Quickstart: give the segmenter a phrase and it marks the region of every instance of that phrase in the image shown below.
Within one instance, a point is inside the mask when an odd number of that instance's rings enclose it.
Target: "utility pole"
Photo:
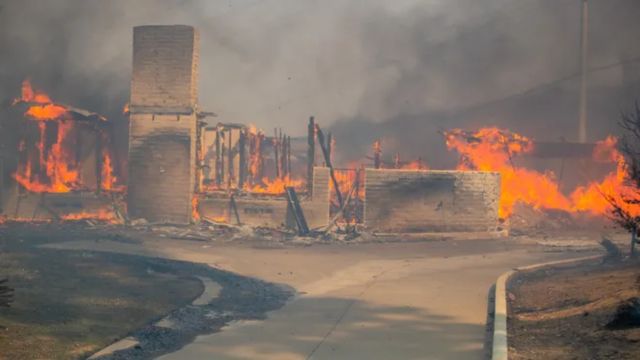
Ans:
[[[581,76],[580,90],[579,109],[579,129],[578,134],[580,143],[587,143],[587,96],[588,98],[587,90],[588,84],[587,80],[588,56],[588,17],[589,13],[588,4],[588,0],[582,0],[582,11],[581,34],[581,52],[580,56]]]

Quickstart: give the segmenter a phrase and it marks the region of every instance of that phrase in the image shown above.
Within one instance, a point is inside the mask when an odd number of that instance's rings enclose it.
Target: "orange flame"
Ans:
[[[63,106],[54,104],[47,94],[34,90],[29,80],[24,80],[22,84],[21,94],[21,98],[15,99],[13,103],[16,104],[20,102],[33,103],[26,112],[25,115],[35,120],[46,121],[58,119],[66,115],[67,109]]]
[[[29,106],[25,113],[26,118],[35,121],[39,133],[39,137],[35,144],[30,147],[23,138],[19,143],[19,151],[25,155],[25,160],[18,164],[17,170],[13,175],[17,182],[29,191],[40,193],[63,193],[82,188],[78,162],[73,146],[75,142],[75,124],[65,106],[53,103],[50,97],[46,94],[33,88],[30,81],[26,80],[22,83],[21,98],[14,100],[14,104],[25,103]],[[108,148],[104,147],[101,154],[103,163],[101,189],[116,191],[116,178],[113,173],[113,162]],[[50,134],[55,134],[55,142],[50,141]],[[108,138],[103,142],[109,144]]]
[[[113,172],[113,167],[111,155],[108,149],[106,147],[102,149],[102,157],[101,180],[101,189],[109,191],[117,190],[116,185],[117,178]]]
[[[193,221],[197,222],[200,221],[199,202],[199,198],[194,193],[194,197],[193,195],[191,203],[192,209],[192,217]]]
[[[580,186],[571,194],[571,198],[574,204],[574,210],[579,211],[588,212],[595,215],[603,215],[610,211],[611,206],[607,198],[612,199],[629,213],[633,216],[640,216],[640,205],[625,204],[625,199],[631,199],[638,200],[638,190],[629,185],[627,177],[627,165],[624,157],[617,149],[617,137],[610,136],[603,140],[597,143],[593,153],[593,160],[601,162],[609,162],[616,163],[616,170],[608,175],[600,182],[592,182],[585,186]]]
[[[60,105],[53,104],[47,94],[33,90],[29,81],[25,80],[22,85],[22,99],[16,99],[15,103],[19,102],[36,103],[28,108],[25,115],[31,119],[38,121],[39,139],[36,145],[38,158],[39,172],[34,172],[34,164],[30,156],[25,164],[20,164],[14,176],[17,182],[31,192],[45,192],[58,193],[67,192],[79,187],[79,174],[75,165],[75,156],[63,145],[68,142],[68,136],[73,126],[70,121],[66,121],[68,116],[67,109]],[[56,131],[56,141],[53,145],[47,146],[46,142],[47,122],[55,121]],[[21,144],[23,151],[25,146]]]
[[[304,185],[304,181],[299,179],[291,179],[288,175],[283,178],[278,178],[271,180],[266,177],[262,179],[262,184],[257,184],[253,185],[245,184],[244,190],[249,192],[256,193],[269,194],[276,195],[285,193],[287,187],[293,187],[297,189],[301,189]]]
[[[112,211],[105,209],[100,209],[93,212],[83,212],[66,214],[61,216],[61,220],[68,221],[91,220],[106,221],[104,222],[116,223],[117,221],[115,215]]]
[[[494,128],[485,128],[472,133],[457,129],[445,133],[447,147],[460,153],[462,157],[457,169],[464,170],[495,171],[501,173],[501,194],[499,214],[502,219],[510,216],[516,203],[525,203],[537,209],[556,209],[571,212],[585,212],[601,216],[611,210],[611,206],[603,194],[619,199],[631,193],[631,189],[625,186],[625,159],[616,150],[616,138],[610,137],[598,143],[594,150],[593,157],[596,161],[617,163],[616,171],[610,174],[601,182],[594,182],[586,186],[579,187],[569,196],[562,195],[553,173],[541,173],[513,165],[513,157],[533,150],[533,141],[523,136],[506,130]],[[632,211],[638,211],[637,207]]]

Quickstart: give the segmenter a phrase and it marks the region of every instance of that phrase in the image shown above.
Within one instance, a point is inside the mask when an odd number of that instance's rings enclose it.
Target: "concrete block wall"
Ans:
[[[397,233],[422,232],[474,232],[495,231],[498,226],[498,210],[500,195],[500,175],[494,172],[456,171],[435,171],[380,169],[365,169],[364,225],[371,230],[379,232]]]
[[[151,222],[186,223],[191,222],[191,204],[195,184],[196,148],[196,127],[197,121],[195,111],[197,104],[198,35],[193,27],[180,26],[143,26],[134,28],[133,74],[131,91],[128,175],[128,214],[132,219],[143,218]]]

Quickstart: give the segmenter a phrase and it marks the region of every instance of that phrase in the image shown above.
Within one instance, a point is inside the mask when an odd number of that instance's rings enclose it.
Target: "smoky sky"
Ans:
[[[268,130],[281,126],[294,135],[304,134],[307,116],[314,115],[323,126],[332,127],[338,143],[347,153],[364,152],[371,138],[386,136],[392,144],[411,156],[435,152],[438,128],[492,124],[511,127],[550,140],[575,137],[577,110],[577,82],[574,78],[522,96],[510,97],[577,72],[579,62],[580,0],[323,0],[149,1],[99,0],[0,1],[0,104],[5,107],[18,93],[21,82],[25,77],[60,101],[104,114],[118,124],[126,124],[120,110],[129,97],[131,66],[132,26],[154,24],[187,24],[199,28],[201,43],[200,74],[200,108],[219,114],[218,121],[251,123]],[[590,66],[595,67],[640,57],[640,0],[590,0]],[[614,129],[615,116],[638,96],[639,63],[633,62],[590,74],[590,131],[592,139]]]

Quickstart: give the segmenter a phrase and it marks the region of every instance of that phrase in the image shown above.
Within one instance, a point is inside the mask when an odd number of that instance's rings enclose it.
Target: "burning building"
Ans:
[[[129,112],[130,119],[127,208],[130,219],[143,218],[151,222],[188,223],[203,217],[227,221],[233,220],[252,225],[278,225],[286,222],[287,203],[283,196],[286,186],[300,186],[304,181],[292,179],[291,171],[290,138],[281,134],[269,140],[262,133],[241,124],[210,124],[204,120],[209,114],[198,109],[198,65],[199,55],[198,32],[190,26],[173,26],[142,26],[134,28],[133,55],[133,71]],[[312,182],[319,185],[313,198],[309,195],[302,202],[311,224],[325,224],[328,220],[328,180],[324,169],[316,169]],[[273,149],[275,173],[269,178],[265,169],[267,148]],[[326,216],[315,222],[311,215],[317,205]],[[322,202],[323,193],[327,199]]]
[[[13,107],[23,114],[19,124],[17,158],[15,167],[3,166],[2,171],[10,171],[14,186],[2,186],[2,194],[0,198],[4,215],[13,219],[28,220],[68,220],[90,218],[113,221],[118,217],[115,203],[119,201],[119,193],[123,190],[114,171],[117,161],[112,146],[111,123],[98,114],[55,102],[44,92],[34,89],[30,81],[26,80],[22,83],[21,96],[13,102]],[[4,173],[0,176],[5,179]]]
[[[555,156],[554,146],[542,147],[525,136],[496,128],[467,131],[456,129],[443,132],[446,146],[461,155],[456,170],[431,170],[422,158],[412,161],[401,161],[397,153],[391,162],[382,156],[383,144],[378,140],[372,146],[372,169],[359,164],[341,170],[333,165],[334,144],[330,134],[325,135],[311,118],[307,138],[291,138],[278,129],[270,136],[250,125],[209,121],[216,115],[198,108],[199,34],[191,26],[141,26],[134,28],[131,97],[126,110],[129,117],[128,177],[125,185],[117,172],[119,160],[112,149],[113,137],[109,121],[97,114],[54,102],[48,95],[33,88],[28,81],[23,84],[21,97],[13,104],[25,115],[20,127],[16,166],[11,171],[14,186],[11,191],[3,191],[1,199],[3,215],[14,219],[66,220],[93,218],[107,220],[144,219],[152,223],[186,224],[200,220],[275,227],[300,227],[302,217],[305,227],[327,229],[335,223],[360,226],[377,233],[434,232],[494,232],[505,226],[518,203],[532,208],[604,216],[609,206],[602,194],[624,194],[624,160],[615,149],[615,138],[610,138],[592,145],[580,144],[580,148],[561,143],[560,152],[566,155],[567,149],[592,156],[592,162],[618,165],[604,180],[577,187],[570,195],[564,195],[553,174],[535,171],[514,160],[519,155]]]

